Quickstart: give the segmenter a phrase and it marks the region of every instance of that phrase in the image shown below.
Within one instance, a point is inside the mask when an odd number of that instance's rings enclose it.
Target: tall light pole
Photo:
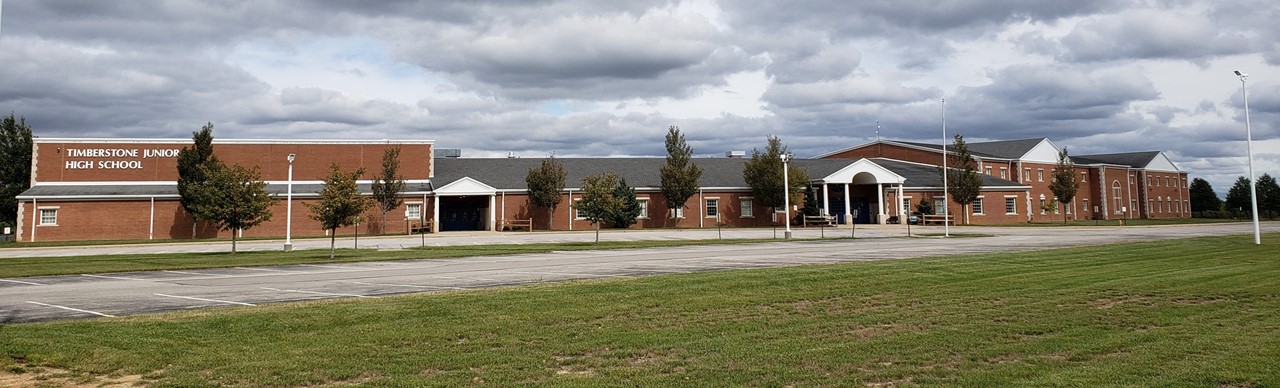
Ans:
[[[288,252],[292,251],[293,245],[291,241],[292,206],[292,187],[293,163],[296,157],[296,154],[290,153],[287,158],[289,164],[288,168],[287,195],[286,233],[286,241],[284,244],[284,251]]]
[[[783,189],[784,195],[784,214],[785,220],[784,239],[791,239],[792,237],[790,218],[789,187],[789,177],[788,179],[789,172],[788,163],[790,158],[789,154],[785,153],[780,155],[780,158],[783,163],[784,170],[783,173],[784,185]]]
[[[1246,123],[1247,146],[1248,166],[1250,183],[1251,197],[1252,215],[1255,238],[1255,245],[1261,245],[1259,219],[1257,203],[1256,184],[1253,167],[1252,146],[1251,133],[1246,83],[1248,76],[1235,69],[1234,73],[1240,78],[1242,86],[1242,95],[1244,103]]]
[[[944,226],[944,237],[949,237],[949,210],[948,206],[949,202],[948,177],[946,145],[947,138],[946,134],[945,107],[945,97],[941,98],[942,106],[942,168],[944,188],[943,215],[942,219]]]

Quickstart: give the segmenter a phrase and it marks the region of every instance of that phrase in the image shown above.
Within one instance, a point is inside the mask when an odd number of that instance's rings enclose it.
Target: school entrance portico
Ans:
[[[825,215],[835,215],[841,224],[857,223],[862,224],[884,224],[890,215],[900,214],[903,209],[885,209],[886,190],[897,190],[896,198],[901,198],[904,177],[868,159],[862,159],[815,181],[821,188],[820,211]]]
[[[495,196],[497,189],[469,177],[464,177],[435,190],[435,202],[433,220],[436,231],[495,231]]]

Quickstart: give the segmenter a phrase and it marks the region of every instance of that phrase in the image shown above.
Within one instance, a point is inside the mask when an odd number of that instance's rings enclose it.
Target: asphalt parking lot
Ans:
[[[951,228],[954,232],[990,234],[994,237],[956,238],[906,238],[895,228],[865,228],[856,240],[794,240],[745,245],[726,245],[573,252],[358,263],[299,265],[12,278],[0,278],[0,321],[17,322],[123,316],[168,311],[237,306],[251,307],[265,304],[336,298],[376,298],[390,295],[439,292],[569,280],[636,277],[678,273],[907,258],[971,253],[1000,252],[1200,236],[1251,233],[1250,223],[1150,227],[1060,228]],[[591,241],[592,233],[504,233],[441,237],[439,242],[484,244],[559,241]],[[603,233],[602,239],[692,239],[715,238],[715,230],[679,231],[666,230],[649,233]],[[135,246],[136,251],[116,254],[150,254],[156,246]],[[370,244],[399,244],[397,238],[384,239],[368,239]],[[1280,223],[1265,223],[1264,232],[1280,231]],[[815,230],[798,231],[798,237],[818,237]],[[203,244],[178,245],[178,249],[203,249]],[[749,230],[761,238],[767,238],[771,230]],[[847,228],[820,233],[851,233]],[[122,249],[114,246],[91,249]]]

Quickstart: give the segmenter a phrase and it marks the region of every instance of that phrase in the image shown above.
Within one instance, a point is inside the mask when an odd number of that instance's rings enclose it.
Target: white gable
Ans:
[[[1159,152],[1156,157],[1145,166],[1145,169],[1150,170],[1158,171],[1181,172],[1167,156],[1164,152]]]
[[[439,188],[433,191],[437,195],[460,196],[465,195],[491,195],[495,194],[497,190],[493,187],[476,180],[469,177],[464,177]]]
[[[1056,163],[1060,150],[1061,149],[1047,139],[1042,139],[1042,141],[1026,153],[1019,158],[1021,161],[1047,163]]]
[[[824,183],[843,183],[866,184],[888,183],[899,184],[904,182],[905,178],[867,159],[860,159],[841,169],[825,177],[819,179]]]

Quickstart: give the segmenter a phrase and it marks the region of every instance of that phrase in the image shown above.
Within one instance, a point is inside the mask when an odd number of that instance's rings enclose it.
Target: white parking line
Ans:
[[[561,272],[548,272],[518,271],[508,271],[506,272],[525,274],[544,275],[558,275],[563,276],[586,277],[628,277],[624,275],[602,274],[569,273]]]
[[[37,302],[31,301],[27,301],[27,303],[50,307],[72,311],[86,313],[106,317],[115,317],[115,316],[98,312],[87,310],[79,309],[63,306],[56,305]]]
[[[372,283],[356,281],[351,281],[351,283],[364,285],[387,286],[419,288],[447,289],[460,290],[466,289],[461,287],[439,286],[421,285],[399,284],[376,283]]]
[[[296,272],[298,271],[293,271],[274,269],[263,268],[243,267],[232,267],[236,269],[247,270],[261,271],[278,272]]]
[[[81,274],[81,276],[88,277],[108,279],[119,280],[144,280],[142,279],[131,278],[125,277],[107,276],[103,275]]]
[[[423,276],[440,278],[454,280],[470,280],[493,281],[501,281],[498,279],[479,277],[471,277],[467,278],[461,277],[454,277],[438,275],[423,275]]]
[[[323,268],[348,270],[355,269],[361,269],[356,267],[342,266],[330,265],[325,265],[303,264],[298,264],[298,266],[313,267]]]
[[[375,296],[371,296],[352,294],[330,293],[310,291],[298,290],[290,290],[274,288],[266,287],[260,287],[263,289],[282,292],[287,292],[302,293],[322,295],[337,296],[343,296],[363,298],[376,298]]]
[[[163,294],[156,293],[153,295],[172,298],[186,299],[202,301],[219,303],[240,305],[247,306],[256,306],[255,304],[240,302],[211,299],[183,296],[179,296]]]
[[[0,281],[9,282],[28,285],[44,285],[44,284],[33,282],[22,281],[5,279],[0,279]]]
[[[215,277],[226,277],[229,275],[208,274],[204,273],[180,271],[168,270],[163,271],[163,272],[179,274],[188,275],[198,276]]]

